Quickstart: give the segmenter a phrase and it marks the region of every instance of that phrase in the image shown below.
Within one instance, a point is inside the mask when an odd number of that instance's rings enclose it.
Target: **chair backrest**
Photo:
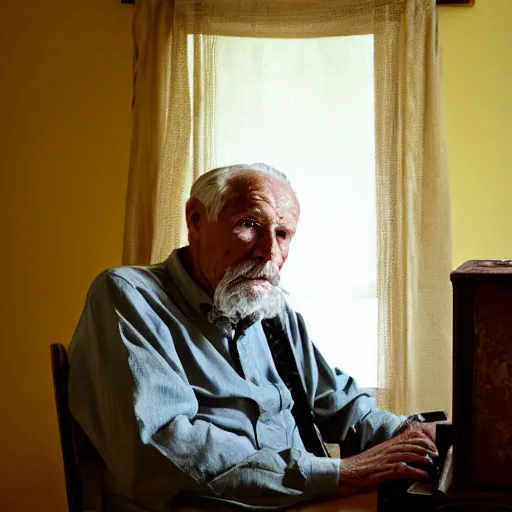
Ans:
[[[71,414],[68,403],[68,386],[69,366],[66,348],[61,344],[52,344],[50,348],[54,389],[64,468],[66,489],[69,512],[101,511],[101,480],[103,465],[100,457],[83,431]]]

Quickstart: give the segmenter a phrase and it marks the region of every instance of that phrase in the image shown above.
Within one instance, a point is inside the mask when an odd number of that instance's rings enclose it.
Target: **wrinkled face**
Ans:
[[[212,295],[228,270],[233,275],[233,269],[237,285],[242,286],[246,294],[255,294],[261,298],[277,284],[279,272],[287,258],[290,244],[296,230],[300,209],[297,199],[288,185],[278,178],[259,172],[239,173],[230,180],[230,195],[216,221],[208,221],[201,203],[193,197],[187,204],[187,218],[190,246],[194,254],[195,269],[200,275],[200,281]],[[263,267],[263,278],[245,278],[255,266],[258,270],[252,275],[257,276]],[[237,277],[237,266],[244,269],[241,276]],[[195,212],[196,222],[192,217]]]

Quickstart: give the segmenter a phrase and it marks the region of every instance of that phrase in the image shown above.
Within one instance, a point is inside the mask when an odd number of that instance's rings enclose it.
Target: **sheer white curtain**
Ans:
[[[305,315],[314,339],[331,362],[354,374],[363,386],[377,386],[380,405],[401,413],[434,408],[450,409],[451,373],[449,272],[451,264],[451,250],[447,174],[444,155],[440,70],[434,0],[248,0],[241,3],[234,0],[138,0],[134,18],[135,62],[133,142],[125,229],[125,262],[143,264],[160,260],[185,240],[183,207],[192,179],[216,165],[265,161],[289,174],[303,207],[299,231],[283,276],[292,303]]]

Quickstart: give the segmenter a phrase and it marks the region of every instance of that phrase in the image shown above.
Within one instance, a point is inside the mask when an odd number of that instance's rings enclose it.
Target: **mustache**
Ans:
[[[274,286],[278,286],[280,282],[280,272],[278,266],[271,261],[269,261],[262,263],[256,263],[249,261],[237,265],[228,270],[229,275],[228,277],[230,284],[236,284],[244,280],[260,279],[264,279]]]
[[[240,320],[246,318],[255,321],[259,319],[273,317],[285,308],[286,302],[284,296],[287,292],[280,287],[280,269],[275,263],[268,261],[263,263],[253,259],[249,259],[228,268],[215,290],[213,300],[213,308],[208,315],[209,322],[216,323],[222,318],[226,319],[233,325],[237,325]],[[257,287],[252,288],[249,281],[254,279],[266,280],[271,286],[271,290],[262,291]]]

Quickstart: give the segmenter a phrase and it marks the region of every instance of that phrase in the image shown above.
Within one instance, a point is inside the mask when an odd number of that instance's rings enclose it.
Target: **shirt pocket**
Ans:
[[[198,411],[193,421],[205,421],[225,430],[241,436],[248,437],[255,448],[257,445],[255,431],[255,426],[259,416],[259,410],[258,405],[253,399],[246,397],[218,397],[206,396],[201,393],[196,393],[196,397],[198,404]]]

